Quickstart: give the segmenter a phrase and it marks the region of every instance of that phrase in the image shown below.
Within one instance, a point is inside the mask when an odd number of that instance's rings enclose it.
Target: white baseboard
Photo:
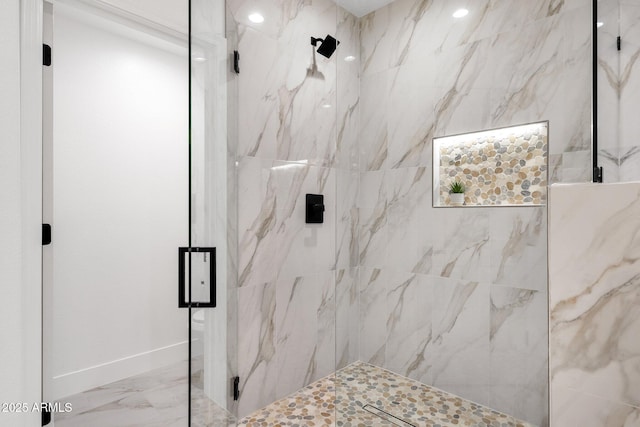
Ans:
[[[54,377],[52,386],[53,400],[59,400],[66,397],[123,379],[185,360],[188,356],[188,340],[164,347],[145,352],[64,374]]]

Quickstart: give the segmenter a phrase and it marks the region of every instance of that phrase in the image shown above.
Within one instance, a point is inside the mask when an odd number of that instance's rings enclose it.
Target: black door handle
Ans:
[[[179,276],[178,281],[178,306],[182,308],[194,307],[197,308],[209,308],[216,307],[216,247],[180,247],[178,253],[179,257],[178,264],[178,272]],[[192,254],[204,254],[204,262],[207,262],[207,254],[209,254],[209,267],[208,271],[209,277],[209,301],[194,301],[190,286],[187,294],[187,282],[191,285],[192,273]]]

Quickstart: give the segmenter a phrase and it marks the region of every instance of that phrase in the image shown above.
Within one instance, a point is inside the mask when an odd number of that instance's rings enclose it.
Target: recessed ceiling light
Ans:
[[[598,29],[599,28],[603,26],[604,24],[605,23],[600,21],[596,23]]]
[[[348,55],[350,56],[347,56],[343,59],[347,62],[352,62],[356,60],[356,57],[352,55]]]
[[[328,109],[332,107],[332,105],[330,104],[324,104],[323,103],[322,108]]]
[[[196,62],[205,62],[207,59],[203,56],[193,56],[193,61]]]
[[[256,12],[249,15],[248,18],[251,22],[256,23],[256,24],[264,22],[265,19],[264,16],[259,13]]]
[[[452,16],[455,18],[461,18],[467,15],[470,12],[466,9],[462,8],[455,11]]]

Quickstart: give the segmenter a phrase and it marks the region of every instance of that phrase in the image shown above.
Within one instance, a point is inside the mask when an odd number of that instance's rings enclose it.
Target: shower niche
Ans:
[[[548,121],[539,122],[433,138],[433,207],[514,206],[538,206],[546,204],[548,173]],[[455,203],[455,193],[459,191],[461,186],[464,192],[464,204]]]

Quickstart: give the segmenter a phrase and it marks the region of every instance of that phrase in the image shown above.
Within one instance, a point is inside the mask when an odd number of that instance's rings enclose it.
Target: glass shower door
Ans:
[[[47,3],[48,34],[52,49],[52,65],[46,69],[43,152],[44,216],[52,226],[52,243],[43,249],[43,400],[58,403],[65,411],[52,410],[53,423],[59,427],[76,425],[102,427],[158,425],[159,420],[171,420],[174,425],[187,426],[187,310],[176,305],[177,246],[187,246],[188,203],[187,188],[188,82],[186,22],[187,0],[173,2],[164,9],[128,0],[121,0],[118,7],[97,1]]]
[[[190,118],[189,246],[180,250],[180,278],[187,283],[180,296],[180,304],[189,308],[190,354],[190,379],[189,383],[190,425],[208,425],[217,420],[231,419],[234,377],[228,351],[231,338],[227,309],[228,290],[227,255],[228,202],[227,143],[227,95],[226,90],[227,50],[224,21],[224,1],[190,0],[189,5],[189,66]]]

